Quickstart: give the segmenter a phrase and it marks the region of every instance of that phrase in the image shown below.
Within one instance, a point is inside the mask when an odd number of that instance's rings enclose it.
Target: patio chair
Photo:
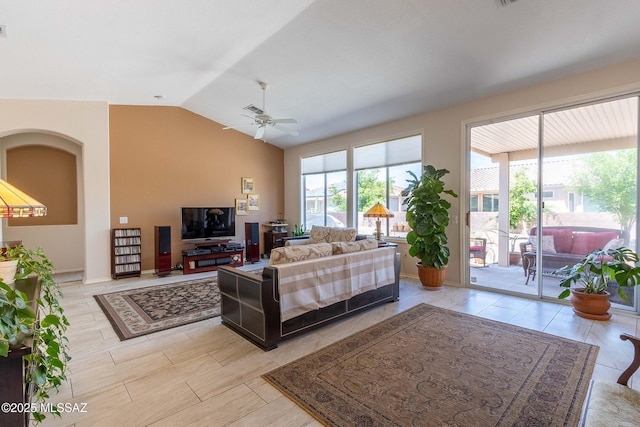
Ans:
[[[486,266],[486,248],[487,238],[476,238],[472,237],[470,240],[470,249],[469,247],[470,258],[478,259],[482,259],[483,266]]]

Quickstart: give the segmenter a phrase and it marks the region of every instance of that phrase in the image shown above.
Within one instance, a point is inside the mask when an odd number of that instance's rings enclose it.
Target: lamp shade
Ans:
[[[26,217],[45,216],[47,212],[46,206],[2,179],[0,179],[0,217],[6,218],[21,217]]]
[[[380,203],[377,203],[369,209],[363,216],[365,217],[382,218],[390,218],[394,217],[394,214],[389,211]]]

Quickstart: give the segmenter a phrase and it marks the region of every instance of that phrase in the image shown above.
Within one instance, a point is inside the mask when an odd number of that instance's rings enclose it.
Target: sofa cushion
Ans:
[[[378,241],[373,239],[366,239],[362,240],[348,242],[332,242],[333,254],[343,254],[378,248]]]
[[[332,245],[328,243],[317,243],[312,244],[280,247],[272,249],[270,256],[270,265],[275,265],[310,259],[332,256]]]
[[[354,241],[356,236],[357,230],[354,228],[343,228],[319,226],[313,225],[309,235],[309,243],[320,243],[343,242]]]
[[[601,249],[605,247],[609,241],[618,237],[618,234],[614,231],[609,232],[578,233],[576,233],[573,238],[573,244],[571,253],[574,254],[586,255],[597,249]]]
[[[602,380],[592,380],[590,386],[590,391],[584,404],[583,419],[585,427],[590,427],[629,426],[636,425],[640,416],[640,392],[625,386],[615,383]]]

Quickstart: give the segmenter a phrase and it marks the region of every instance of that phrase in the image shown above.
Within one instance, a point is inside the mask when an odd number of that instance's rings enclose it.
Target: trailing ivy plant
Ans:
[[[32,352],[24,357],[27,367],[27,381],[31,386],[31,401],[38,409],[49,397],[49,392],[53,389],[57,389],[65,380],[70,359],[67,339],[65,335],[69,324],[59,300],[64,296],[60,287],[54,280],[52,262],[47,258],[42,249],[32,250],[20,245],[12,248],[7,248],[5,258],[18,260],[16,280],[34,276],[38,278],[40,289],[40,295],[37,301],[37,306],[40,313],[39,320],[35,312],[28,304],[26,295],[14,289],[0,280],[0,356],[7,356],[11,348],[18,348],[24,344],[25,339],[32,339]],[[37,411],[32,413],[34,421],[40,422],[46,418],[45,414]],[[60,416],[53,404],[54,414]]]

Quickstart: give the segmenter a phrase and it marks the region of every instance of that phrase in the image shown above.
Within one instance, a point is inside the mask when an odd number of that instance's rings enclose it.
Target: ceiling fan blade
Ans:
[[[283,126],[276,125],[272,126],[276,129],[289,134],[293,136],[295,136],[299,135],[299,132],[292,129],[287,128]]]
[[[281,119],[273,119],[272,122],[275,123],[289,123],[294,124],[298,123],[297,120],[290,118],[283,118]]]
[[[264,135],[265,131],[265,127],[264,126],[260,126],[262,127],[259,127],[254,137],[254,139],[262,139]]]
[[[253,126],[256,124],[254,123],[244,123],[246,124],[241,124],[224,127],[223,130],[240,128],[241,127],[249,126]]]

